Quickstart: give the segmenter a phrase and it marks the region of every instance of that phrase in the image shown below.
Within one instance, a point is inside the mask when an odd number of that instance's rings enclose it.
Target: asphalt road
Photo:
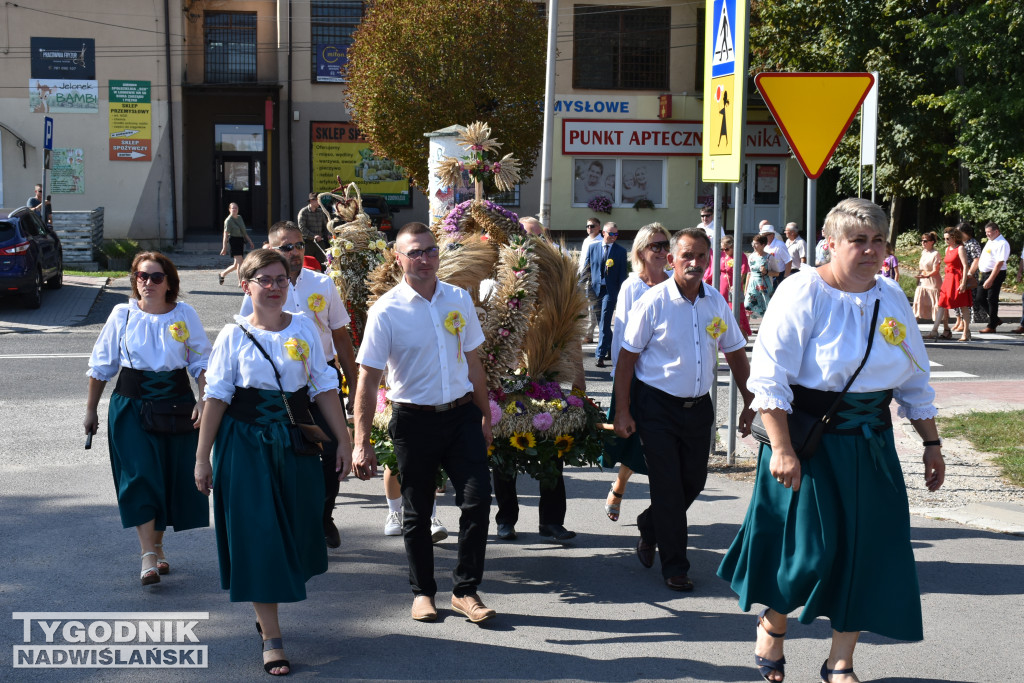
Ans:
[[[520,541],[511,544],[491,539],[482,597],[500,616],[484,628],[466,622],[446,607],[456,544],[450,538],[435,548],[441,618],[435,625],[409,619],[410,596],[402,540],[381,534],[386,509],[380,482],[344,481],[336,510],[343,546],[331,552],[329,572],[309,581],[307,601],[281,607],[285,647],[294,667],[292,678],[331,680],[568,680],[601,681],[668,680],[759,681],[752,659],[754,617],[739,611],[733,594],[713,573],[743,519],[750,483],[715,474],[691,512],[691,558],[697,590],[688,596],[665,589],[657,569],[645,570],[635,558],[636,518],[648,493],[645,477],[637,476],[628,487],[619,523],[607,521],[601,505],[613,474],[595,469],[567,470],[568,525],[580,535],[567,547],[543,543],[536,533],[536,483],[521,480]],[[265,680],[250,605],[231,603],[219,584],[213,529],[168,534],[166,545],[173,569],[160,584],[143,590],[138,584],[138,549],[134,531],[120,528],[103,431],[86,452],[80,427],[84,407],[86,357],[108,310],[127,295],[123,281],[105,290],[84,325],[50,333],[0,335],[0,405],[6,418],[0,425],[0,602],[3,612],[208,612],[193,632],[208,649],[208,669],[12,669],[13,646],[23,645],[22,621],[0,618],[0,680],[235,681]],[[856,668],[862,681],[1012,681],[1024,667],[1024,598],[1024,539],[922,518],[913,518],[913,537],[923,597],[925,641],[903,644],[865,633],[857,650]],[[238,308],[237,289],[218,287],[211,271],[184,273],[187,300],[197,307],[211,338]],[[822,619],[807,627],[792,620],[787,641],[788,680],[813,680],[828,649],[829,628]],[[1019,346],[992,344],[978,370],[1020,374]],[[971,370],[974,356],[956,348],[935,350],[932,360]],[[458,526],[452,493],[439,497],[440,516],[451,530]],[[587,363],[592,394],[608,391],[592,361]],[[37,627],[30,644],[45,644]]]

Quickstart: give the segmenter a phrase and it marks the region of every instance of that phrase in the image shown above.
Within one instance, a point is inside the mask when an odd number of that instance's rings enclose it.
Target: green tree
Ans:
[[[522,163],[522,178],[530,177],[542,139],[546,28],[533,3],[526,0],[376,0],[356,34],[348,53],[348,104],[355,120],[376,154],[392,159],[406,169],[412,181],[425,193],[428,182],[428,140],[423,134],[458,123],[464,125],[480,120],[491,124],[493,136],[503,143],[502,154],[512,152]]]

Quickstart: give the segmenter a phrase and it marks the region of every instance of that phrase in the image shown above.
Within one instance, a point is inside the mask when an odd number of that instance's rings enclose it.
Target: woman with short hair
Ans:
[[[87,435],[95,434],[99,425],[97,406],[107,382],[118,376],[108,410],[108,446],[122,526],[136,528],[142,552],[141,582],[143,586],[158,583],[171,567],[163,548],[163,534],[169,525],[177,531],[209,526],[208,502],[190,484],[203,402],[194,397],[188,375],[195,377],[201,397],[205,386],[205,374],[211,347],[196,311],[189,305],[178,301],[180,282],[174,263],[162,253],[147,251],[136,255],[131,266],[131,300],[114,307],[100,333],[89,360],[89,386],[84,428]],[[177,405],[178,416],[155,415],[170,404]],[[170,425],[174,433],[163,431]]]
[[[854,682],[853,652],[861,631],[867,630],[890,638],[915,641],[923,638],[920,593],[911,542],[907,493],[894,441],[889,402],[897,400],[899,417],[907,417],[923,441],[924,481],[931,492],[942,486],[945,467],[934,419],[936,414],[926,351],[906,297],[897,282],[877,274],[885,254],[888,221],[882,210],[870,201],[855,198],[842,201],[825,217],[824,230],[832,255],[831,262],[781,284],[763,319],[755,344],[748,387],[754,394],[753,408],[759,409],[771,445],[760,445],[754,487],[746,517],[718,571],[738,595],[741,608],[748,611],[755,602],[766,606],[757,617],[755,662],[765,681],[784,680],[783,640],[787,632],[787,615],[802,605],[801,622],[810,623],[819,616],[830,618],[833,631],[830,651],[819,673],[825,683]],[[791,433],[790,414],[798,410],[814,418],[823,417],[842,396],[817,447],[799,459]],[[841,394],[852,377],[849,393]]]

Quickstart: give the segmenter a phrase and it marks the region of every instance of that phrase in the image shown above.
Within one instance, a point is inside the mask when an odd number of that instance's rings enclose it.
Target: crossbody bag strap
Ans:
[[[126,317],[122,339],[128,360],[131,367],[134,371],[134,366],[130,355],[130,351],[128,347],[127,340],[127,332],[128,320],[130,316],[130,305],[126,312]]]
[[[288,415],[290,423],[294,425],[296,424],[281,381],[280,375],[276,366],[272,359],[269,355],[247,328],[239,323],[236,323],[254,345],[270,363],[274,372],[276,381],[279,387],[280,394]]]
[[[865,365],[872,348],[875,335],[875,328],[879,312],[880,304],[880,299],[875,302],[871,323],[869,329],[868,344],[863,358],[860,364],[848,381],[840,394],[822,419],[823,422],[828,423],[842,401],[843,397],[847,394],[856,378],[859,374]]]

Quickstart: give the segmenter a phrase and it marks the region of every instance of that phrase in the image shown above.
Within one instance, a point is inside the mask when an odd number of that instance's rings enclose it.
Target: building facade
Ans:
[[[38,0],[30,8],[12,4],[4,10],[0,66],[0,207],[22,206],[42,176],[45,117],[54,121],[48,187],[55,210],[105,209],[105,237],[171,242],[220,231],[229,203],[237,202],[247,223],[258,232],[277,219],[296,216],[310,191],[326,191],[341,181],[357,180],[363,192],[386,195],[401,222],[427,219],[427,200],[388,159],[375,159],[345,106],[341,73],[346,49],[366,10],[361,0],[170,0],[145,7],[127,0],[94,0],[88,4]],[[700,177],[704,3],[593,0],[572,2],[559,3],[550,226],[572,237],[594,211],[588,204],[599,196],[611,203],[611,214],[596,214],[628,231],[655,220],[673,229],[698,224],[699,208],[712,194]],[[751,232],[762,218],[779,225],[800,218],[804,201],[804,179],[765,108],[748,106],[746,180],[743,186],[744,232]],[[535,174],[504,200],[520,215],[538,214],[540,162]]]

